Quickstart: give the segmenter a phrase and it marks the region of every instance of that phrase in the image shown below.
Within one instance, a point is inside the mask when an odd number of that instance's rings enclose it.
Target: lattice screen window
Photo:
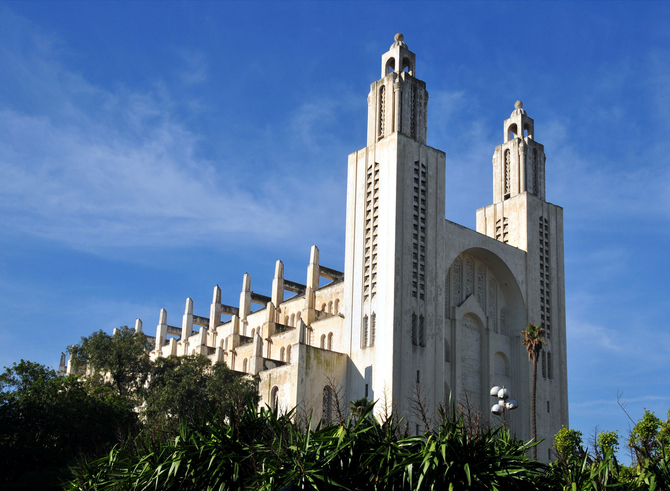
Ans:
[[[547,339],[551,339],[551,288],[550,265],[549,234],[549,227],[548,220],[544,217],[540,217],[538,226],[539,240],[539,258],[540,280],[540,297],[541,325],[545,330],[545,335]]]
[[[411,330],[412,345],[416,346],[418,344],[417,341],[417,321],[418,321],[416,313],[412,313]]]
[[[426,218],[427,170],[425,164],[415,161],[414,166],[413,206],[412,239],[413,256],[412,273],[412,296],[421,300],[425,299],[425,266]]]
[[[511,169],[511,158],[509,150],[505,150],[504,155],[504,199],[509,199],[511,192],[511,175],[510,177]]]
[[[376,313],[373,312],[370,319],[371,320],[370,333],[370,339],[369,346],[374,346],[375,344],[376,332]]]
[[[366,176],[365,224],[364,265],[364,301],[368,300],[376,295],[377,276],[377,261],[379,214],[379,164],[375,162],[368,165]]]
[[[363,327],[361,337],[362,337],[361,342],[361,347],[363,348],[367,347],[368,337],[369,323],[369,319],[367,315],[366,314],[363,318]]]
[[[423,314],[419,316],[418,337],[418,342],[419,346],[424,347],[426,346],[425,325],[425,322]]]

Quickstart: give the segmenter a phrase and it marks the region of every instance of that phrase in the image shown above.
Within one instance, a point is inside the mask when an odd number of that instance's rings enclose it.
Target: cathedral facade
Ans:
[[[424,431],[421,421],[411,410],[418,388],[433,419],[439,406],[450,399],[482,410],[483,419],[492,424],[500,424],[489,408],[498,400],[489,395],[492,386],[506,386],[520,406],[508,416],[507,423],[520,439],[531,439],[531,397],[532,369],[520,333],[530,323],[545,327],[547,340],[538,363],[537,386],[537,434],[541,442],[537,456],[547,460],[553,436],[568,420],[565,301],[562,209],[545,200],[545,155],[543,145],[534,140],[534,123],[519,101],[503,126],[504,135],[493,156],[493,203],[477,211],[476,232],[445,219],[445,153],[426,145],[428,92],[425,83],[416,77],[416,58],[398,34],[389,51],[382,56],[381,78],[371,85],[368,101],[367,147],[348,155],[345,266],[343,273],[320,265],[317,246],[312,247],[305,283],[284,278],[283,264],[278,260],[269,296],[252,291],[249,275],[245,275],[239,303],[223,303],[218,285],[215,289],[208,317],[194,315],[192,299],[187,299],[182,323],[168,324],[166,311],[161,310],[152,357],[201,353],[216,361],[225,361],[230,368],[258,377],[261,403],[284,410],[299,406],[326,420],[332,419],[337,387],[343,404],[365,397],[377,402],[376,411],[391,407],[417,432]]]

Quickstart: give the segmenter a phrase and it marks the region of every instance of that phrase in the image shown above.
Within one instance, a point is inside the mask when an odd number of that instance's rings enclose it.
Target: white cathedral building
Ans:
[[[193,300],[187,299],[181,326],[168,324],[166,310],[161,310],[152,357],[201,353],[216,361],[225,361],[231,369],[258,377],[261,403],[284,410],[299,406],[326,420],[334,416],[333,387],[340,387],[343,404],[364,397],[395,410],[415,431],[424,429],[411,407],[417,385],[426,400],[430,417],[435,417],[440,404],[467,399],[471,407],[479,407],[490,424],[499,424],[488,408],[497,401],[488,394],[492,386],[507,386],[520,405],[508,418],[508,424],[520,439],[531,439],[531,397],[532,369],[520,333],[530,322],[545,327],[546,341],[537,369],[537,435],[542,441],[537,456],[546,460],[554,435],[568,419],[565,300],[562,208],[545,201],[545,147],[535,140],[534,123],[519,101],[503,126],[503,139],[493,154],[493,204],[476,211],[476,232],[445,219],[445,153],[427,145],[427,84],[417,78],[415,57],[398,33],[392,46],[382,57],[381,78],[372,84],[368,98],[367,147],[348,155],[345,267],[344,273],[320,265],[317,246],[312,247],[305,284],[285,278],[282,262],[278,260],[269,296],[252,291],[250,277],[245,274],[238,305],[222,303],[220,287],[215,287],[208,317],[194,315]]]

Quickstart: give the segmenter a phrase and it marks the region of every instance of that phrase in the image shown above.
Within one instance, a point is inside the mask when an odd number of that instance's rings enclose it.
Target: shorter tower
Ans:
[[[526,252],[525,259],[525,284],[521,284],[528,311],[527,322],[545,328],[545,343],[538,366],[537,403],[537,422],[538,438],[544,440],[539,447],[539,455],[549,452],[552,437],[568,420],[567,373],[563,225],[563,208],[546,201],[545,186],[545,158],[544,146],[535,140],[534,121],[528,115],[521,101],[517,101],[513,112],[505,122],[503,143],[496,147],[493,157],[493,204],[477,211],[477,231]],[[528,361],[528,371],[532,367]]]

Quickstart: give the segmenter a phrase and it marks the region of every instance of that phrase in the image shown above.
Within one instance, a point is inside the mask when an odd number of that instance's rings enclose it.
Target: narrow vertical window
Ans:
[[[504,156],[504,199],[509,198],[511,193],[511,176],[510,178],[511,166],[510,151],[505,149]]]
[[[248,369],[247,371],[247,360],[246,357],[243,361],[243,369],[242,371],[246,373],[247,373]]]
[[[419,317],[419,325],[418,334],[419,340],[418,338],[418,343],[421,347],[425,347],[426,346],[425,339],[425,327],[424,316],[422,315],[420,316]]]
[[[328,334],[327,343],[327,348],[328,350],[332,350],[333,348],[333,334],[332,332]]]
[[[379,92],[379,116],[378,139],[382,139],[384,135],[385,131],[385,102],[386,104],[385,97],[385,85],[381,85]]]
[[[371,321],[370,342],[370,346],[374,346],[375,344],[376,332],[376,313],[372,313],[371,317]]]
[[[413,85],[410,92],[410,96],[411,100],[410,103],[410,112],[411,110],[410,119],[411,117],[410,124],[410,136],[415,139],[417,137],[416,104],[417,91],[416,86]]]
[[[540,180],[538,175],[537,160],[537,148],[534,148],[532,155],[533,161],[532,165],[533,193],[536,197],[540,195]]]
[[[286,349],[286,362],[290,364],[291,362],[291,345],[288,345]]]
[[[365,315],[363,319],[363,323],[362,336],[361,345],[363,348],[367,347],[368,337],[368,328],[369,330],[368,322],[369,320],[367,315]]]
[[[417,344],[417,317],[415,313],[413,313],[412,316],[411,327],[411,331],[412,345],[416,346]]]
[[[553,379],[552,368],[551,356],[551,352],[547,352],[547,375],[549,379]]]
[[[325,349],[326,341],[326,336],[327,335],[323,334],[320,339],[320,347],[321,349]]]

